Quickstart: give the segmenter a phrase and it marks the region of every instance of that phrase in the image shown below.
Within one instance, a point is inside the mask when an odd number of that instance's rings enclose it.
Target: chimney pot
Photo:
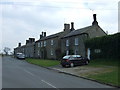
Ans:
[[[42,37],[44,34],[44,32],[42,32]]]
[[[40,38],[41,40],[42,36],[40,33]]]
[[[44,37],[46,37],[46,32],[44,32]]]
[[[92,25],[98,25],[97,18],[96,19],[96,14],[93,14],[93,21]]]
[[[93,14],[93,18],[95,22],[96,20],[96,14]]]
[[[64,31],[71,29],[70,28],[70,24],[66,24],[65,22],[64,27]]]
[[[29,38],[28,42],[31,43],[35,42],[35,38]]]
[[[21,43],[20,44],[19,42],[18,47],[21,47]]]
[[[71,22],[71,31],[74,30],[75,30],[74,27],[74,22]]]

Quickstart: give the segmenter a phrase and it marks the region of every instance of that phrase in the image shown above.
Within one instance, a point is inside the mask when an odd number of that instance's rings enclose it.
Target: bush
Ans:
[[[120,50],[120,46],[119,48],[120,44],[120,33],[116,33],[118,34],[111,35],[100,37],[89,39],[85,41],[85,44],[86,48],[90,48],[91,50],[91,57],[92,59],[101,58],[113,58],[117,59],[120,58],[120,54],[119,56]],[[97,50],[101,51],[97,53],[98,52],[94,52]]]

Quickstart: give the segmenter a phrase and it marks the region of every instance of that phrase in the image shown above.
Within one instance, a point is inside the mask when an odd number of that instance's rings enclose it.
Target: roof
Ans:
[[[37,41],[36,42],[43,40],[49,39],[57,37],[58,37],[64,32],[61,32],[54,34],[44,37]]]
[[[87,33],[85,32],[92,29],[92,26],[89,26],[79,29],[71,31],[70,33],[63,37],[64,38],[77,35],[85,33]]]

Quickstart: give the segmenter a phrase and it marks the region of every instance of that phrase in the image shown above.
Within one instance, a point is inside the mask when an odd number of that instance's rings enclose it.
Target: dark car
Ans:
[[[65,55],[61,61],[61,65],[64,67],[71,67],[85,64],[86,66],[89,62],[89,59],[83,57],[79,55],[67,55],[66,57]]]

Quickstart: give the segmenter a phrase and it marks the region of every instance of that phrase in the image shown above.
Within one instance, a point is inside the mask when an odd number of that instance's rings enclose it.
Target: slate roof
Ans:
[[[86,33],[86,31],[91,30],[93,26],[89,26],[79,29],[71,31],[71,32],[63,37],[64,38],[73,36],[81,34]]]
[[[44,40],[52,38],[58,37],[64,32],[60,32],[55,34],[54,34],[44,37],[41,39],[39,40]]]

